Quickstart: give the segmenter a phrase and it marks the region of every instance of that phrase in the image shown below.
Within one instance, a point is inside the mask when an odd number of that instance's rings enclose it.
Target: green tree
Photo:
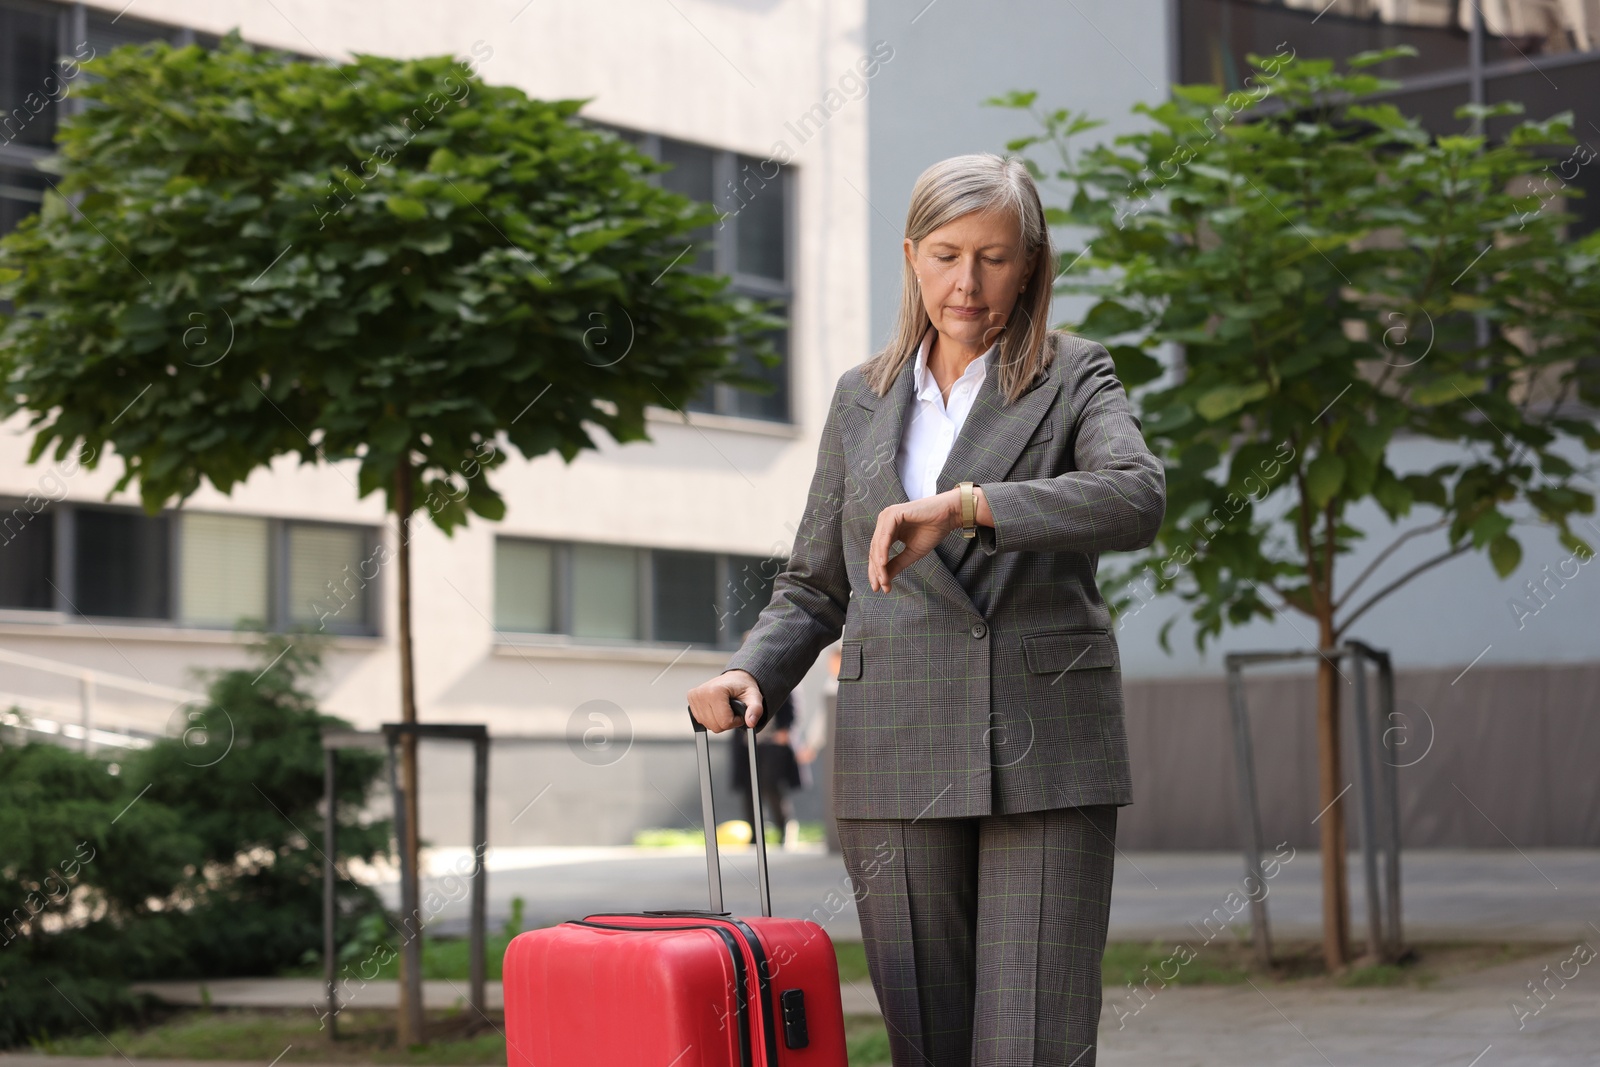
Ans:
[[[1160,593],[1186,601],[1198,645],[1254,618],[1306,617],[1317,649],[1331,650],[1372,606],[1423,572],[1470,551],[1484,550],[1502,578],[1521,561],[1517,524],[1548,524],[1574,550],[1587,551],[1570,522],[1595,506],[1574,462],[1600,446],[1591,407],[1600,399],[1595,357],[1600,330],[1600,234],[1565,242],[1564,185],[1593,154],[1572,153],[1571,115],[1518,123],[1496,142],[1480,135],[1434,137],[1392,104],[1367,99],[1395,84],[1367,73],[1374,64],[1416,52],[1405,47],[1334,61],[1254,56],[1247,89],[1226,95],[1211,86],[1180,86],[1165,103],[1135,107],[1150,123],[1138,131],[1077,151],[1071,139],[1101,124],[1080,113],[1039,111],[1034,93],[1016,93],[990,103],[1033,111],[1043,132],[1010,143],[1013,152],[1053,146],[1050,178],[1064,183],[1068,203],[1050,210],[1051,222],[1076,228],[1084,243],[1062,254],[1060,291],[1092,298],[1077,331],[1106,343],[1142,408],[1145,436],[1168,464],[1169,505],[1163,530],[1146,555],[1107,582],[1124,617]],[[1317,718],[1320,753],[1325,959],[1334,969],[1347,961],[1347,922],[1336,665],[1319,660]],[[1337,563],[1365,534],[1346,520],[1351,508],[1370,499],[1396,527],[1415,511],[1425,517],[1396,536],[1361,573],[1335,581]],[[1423,469],[1398,469],[1390,446],[1398,435],[1447,444],[1448,459]],[[1384,581],[1377,577],[1397,549],[1430,534],[1441,548]],[[1478,123],[1521,112],[1516,104],[1457,111]],[[1151,351],[1168,342],[1180,347],[1182,364],[1169,375]]]
[[[663,190],[650,175],[665,168],[577,117],[584,100],[542,101],[479,81],[474,60],[358,58],[340,65],[301,62],[245,46],[231,36],[220,49],[123,48],[91,62],[86,109],[60,129],[54,190],[39,213],[0,243],[0,294],[17,308],[0,333],[1,413],[28,412],[35,434],[31,456],[65,455],[79,442],[118,458],[150,511],[186,498],[207,481],[224,493],[280,455],[311,462],[355,460],[360,495],[381,491],[396,521],[401,720],[414,723],[409,545],[410,519],[420,508],[447,533],[474,514],[498,520],[505,506],[487,477],[512,448],[527,458],[556,451],[568,462],[593,445],[591,425],[620,442],[644,440],[647,404],[679,409],[709,380],[760,387],[752,371],[776,358],[768,333],[781,322],[727,289],[727,280],[685,270],[695,231],[718,221],[717,211]],[[401,766],[410,824],[402,849],[416,858],[416,745],[407,737]],[[365,584],[392,556],[387,545],[344,584]]]

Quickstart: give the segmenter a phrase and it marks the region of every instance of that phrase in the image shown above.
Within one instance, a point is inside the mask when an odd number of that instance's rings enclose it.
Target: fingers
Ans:
[[[753,684],[746,683],[730,694],[745,704],[744,725],[753,729],[760,723],[764,712],[764,708],[759,688]],[[733,724],[733,719],[730,711],[729,722],[731,728]]]
[[[884,569],[883,584],[887,592],[890,583],[914,561],[910,559],[910,551],[903,551],[888,561]]]
[[[891,579],[889,551],[895,540],[895,535],[899,525],[898,505],[880,511],[869,550],[868,568],[869,586],[874,591],[889,592]]]
[[[730,699],[740,700],[745,706],[744,724],[753,728],[761,719],[764,707],[759,686],[744,672],[732,672],[713,679],[692,690],[687,694],[690,711],[695,720],[712,733],[726,732],[739,724],[730,703]]]
[[[690,711],[697,722],[713,733],[720,733],[730,729],[736,724],[727,700],[728,693],[725,686],[714,682],[697,687],[688,694]]]

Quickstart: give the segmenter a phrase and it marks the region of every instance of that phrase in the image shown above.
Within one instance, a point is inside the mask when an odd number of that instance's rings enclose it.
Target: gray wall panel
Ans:
[[[1459,667],[1397,673],[1397,728],[1411,730],[1403,745],[1393,733],[1405,847],[1597,847],[1600,839],[1600,665],[1500,668],[1477,666],[1463,676]],[[491,843],[502,846],[628,844],[637,828],[694,825],[699,814],[692,745],[685,741],[639,741],[611,766],[590,766],[561,740],[505,740],[494,747],[491,766]],[[1127,850],[1235,850],[1239,845],[1234,758],[1223,679],[1128,681],[1125,696],[1136,801],[1119,814],[1119,846]],[[1306,671],[1255,674],[1247,683],[1264,833],[1270,844],[1287,840],[1299,849],[1317,846],[1318,789],[1313,676]],[[423,750],[423,834],[440,845],[464,845],[468,820],[470,750],[429,743]],[[720,818],[739,817],[728,787],[726,738],[713,743]],[[1345,705],[1343,733],[1345,781],[1356,779],[1349,687],[1340,686]],[[822,796],[813,788],[796,797],[801,819],[821,819]],[[1359,811],[1354,789],[1345,798],[1349,844],[1359,843]]]

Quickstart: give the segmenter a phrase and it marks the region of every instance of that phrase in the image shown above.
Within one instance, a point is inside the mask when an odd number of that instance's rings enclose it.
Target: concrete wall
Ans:
[[[1395,715],[1384,726],[1385,758],[1397,767],[1403,848],[1600,847],[1600,775],[1594,774],[1594,754],[1600,751],[1600,664],[1473,668],[1462,678],[1462,667],[1397,671]],[[692,745],[684,741],[646,742],[615,750],[603,766],[580,746],[548,741],[496,745],[491,768],[491,842],[500,846],[624,844],[642,827],[699,825],[700,813]],[[1215,677],[1129,682],[1125,690],[1135,800],[1119,814],[1118,845],[1127,850],[1234,850],[1241,846],[1232,728],[1224,680]],[[1263,831],[1268,842],[1317,847],[1318,782],[1313,671],[1305,666],[1252,670],[1246,683]],[[424,832],[441,845],[465,845],[469,824],[469,750],[426,745]],[[719,818],[742,817],[728,784],[726,739],[713,746]],[[1341,683],[1345,782],[1356,782],[1352,689]],[[1351,846],[1360,842],[1358,795],[1354,787],[1344,798]],[[816,788],[797,795],[801,819],[821,818],[822,796]]]
[[[1460,678],[1463,665],[1431,670],[1397,670],[1395,719],[1384,727],[1390,741],[1385,757],[1397,767],[1403,847],[1600,847],[1600,777],[1593,773],[1594,754],[1600,751],[1600,664],[1514,667],[1476,667]],[[1128,684],[1126,693],[1136,801],[1119,816],[1119,845],[1126,848],[1181,849],[1237,848],[1241,842],[1231,728],[1223,679],[1190,678]],[[1247,686],[1263,831],[1268,842],[1315,848],[1319,804],[1313,675],[1308,667],[1252,671]],[[1345,782],[1356,782],[1351,687],[1341,682]],[[1359,811],[1354,788],[1344,799],[1351,845],[1359,841]]]

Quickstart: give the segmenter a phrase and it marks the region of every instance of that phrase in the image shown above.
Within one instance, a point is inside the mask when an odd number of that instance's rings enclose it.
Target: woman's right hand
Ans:
[[[725,672],[690,690],[687,695],[690,711],[695,719],[713,733],[720,733],[735,727],[736,721],[729,703],[730,698],[742,701],[746,708],[745,725],[752,728],[762,721],[764,710],[762,694],[755,678],[746,671],[736,669]]]

